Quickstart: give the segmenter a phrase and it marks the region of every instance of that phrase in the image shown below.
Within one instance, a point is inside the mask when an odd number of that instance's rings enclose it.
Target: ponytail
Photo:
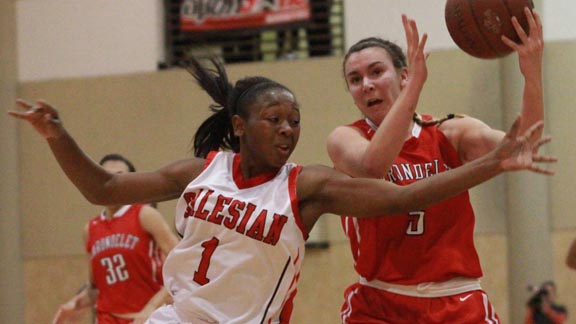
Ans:
[[[215,69],[210,69],[204,66],[193,57],[188,62],[186,69],[196,80],[200,87],[207,92],[214,101],[209,107],[213,114],[204,121],[199,127],[194,135],[193,146],[194,156],[205,158],[210,151],[222,149],[230,149],[235,152],[239,152],[239,143],[238,138],[234,136],[231,118],[234,114],[229,108],[228,100],[233,89],[232,85],[229,83],[227,74],[222,63],[214,59],[209,59]]]
[[[413,120],[415,123],[423,127],[436,125],[439,126],[444,122],[451,119],[456,118],[461,118],[465,116],[461,114],[452,114],[454,113],[449,114],[444,117],[439,119],[423,120],[421,116],[419,114],[415,113],[414,112]]]
[[[192,56],[184,68],[194,77],[201,88],[207,92],[214,101],[209,108],[214,113],[202,123],[194,135],[193,150],[195,156],[205,158],[209,152],[224,149],[240,152],[240,139],[235,135],[231,120],[235,114],[245,119],[249,116],[248,107],[255,102],[259,95],[263,92],[273,88],[283,89],[291,92],[288,88],[268,78],[257,76],[244,78],[236,82],[235,87],[230,83],[223,64],[215,59],[209,59],[214,68],[210,69],[200,63]]]

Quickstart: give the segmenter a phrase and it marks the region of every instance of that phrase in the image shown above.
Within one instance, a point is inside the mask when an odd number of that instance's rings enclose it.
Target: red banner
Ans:
[[[245,28],[262,27],[273,25],[286,24],[308,20],[310,16],[309,0],[184,0],[181,5],[180,10],[180,28],[184,31],[204,31],[225,30]]]

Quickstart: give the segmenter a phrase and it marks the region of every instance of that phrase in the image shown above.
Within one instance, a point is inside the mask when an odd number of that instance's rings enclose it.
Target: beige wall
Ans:
[[[19,197],[17,189],[19,185],[18,172],[18,163],[17,126],[3,111],[0,116],[0,252],[0,323],[22,323],[24,319],[24,290],[21,245],[21,223],[19,215]],[[17,73],[16,69],[17,59],[15,38],[16,20],[15,0],[0,1],[0,107],[11,107],[16,97],[17,91]]]
[[[194,130],[207,115],[208,98],[185,72],[176,70],[116,77],[90,78],[21,84],[19,94],[27,99],[44,98],[57,106],[66,126],[89,155],[96,159],[108,152],[121,152],[133,160],[139,170],[154,169],[170,161],[187,156]],[[48,323],[58,304],[64,301],[82,285],[85,273],[81,232],[85,222],[100,208],[89,205],[59,170],[46,145],[29,127],[20,127],[19,132],[20,184],[24,265],[27,303],[26,308],[26,323]],[[329,163],[324,147],[326,136],[337,125],[359,118],[340,76],[340,58],[321,59],[272,63],[242,64],[228,67],[233,80],[245,75],[261,74],[285,83],[295,92],[302,105],[302,137],[292,160],[301,163]],[[440,115],[453,112],[468,114],[481,119],[496,128],[505,128],[501,107],[500,61],[486,61],[470,58],[457,51],[433,52],[429,60],[429,78],[420,102],[420,111]],[[351,257],[335,216],[326,216],[332,245],[328,250],[311,250],[307,253],[294,315],[293,323],[337,323],[344,288],[354,280]],[[472,190],[472,197],[478,215],[476,239],[485,274],[483,284],[505,323],[508,317],[507,225],[505,198],[506,179],[500,177]],[[554,279],[559,283],[561,299],[576,309],[576,302],[567,289],[576,273],[567,271],[561,263],[570,238],[576,237],[576,219],[571,213],[576,202],[568,196],[575,176],[569,165],[562,162],[556,168],[561,175],[550,180],[551,212],[554,219]],[[548,149],[565,161],[570,161],[569,149],[574,133],[570,121],[575,95],[571,89],[548,85],[546,91],[560,94],[547,95],[549,128],[554,131],[556,142]],[[564,75],[576,52],[574,44],[552,44],[547,51],[547,79],[561,84],[567,79],[576,84],[573,65],[569,76]],[[169,220],[173,220],[174,202],[160,203],[160,209]]]

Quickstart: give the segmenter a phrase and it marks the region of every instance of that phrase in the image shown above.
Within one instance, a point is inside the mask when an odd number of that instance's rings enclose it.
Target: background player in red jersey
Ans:
[[[156,308],[171,301],[167,290],[163,288],[162,273],[163,259],[179,240],[170,229],[163,216],[155,209],[148,205],[134,204],[136,205],[110,205],[105,207],[101,214],[93,218],[84,228],[84,237],[90,263],[90,282],[76,295],[69,301],[60,307],[53,321],[54,324],[69,323],[86,309],[95,306],[97,323],[104,324],[143,323]],[[107,172],[120,173],[134,172],[135,168],[131,162],[119,154],[110,154],[103,157],[99,163]]]
[[[65,129],[56,109],[44,101],[38,101],[33,105],[21,100],[16,101],[23,111],[12,111],[9,115],[29,122],[46,141],[61,168],[76,187],[92,203],[110,205],[178,199],[176,219],[177,227],[183,238],[168,255],[164,268],[164,281],[175,302],[157,309],[148,320],[147,324],[190,323],[215,323],[240,324],[289,322],[304,252],[305,240],[319,217],[324,214],[353,214],[357,217],[372,217],[379,214],[392,214],[423,208],[431,203],[445,199],[506,171],[525,170],[543,174],[553,174],[534,162],[552,162],[556,159],[536,154],[539,148],[548,138],[531,144],[528,139],[544,125],[538,123],[522,134],[518,133],[521,119],[517,120],[497,147],[488,154],[463,166],[405,186],[400,186],[376,179],[352,178],[330,167],[321,165],[301,166],[287,162],[297,144],[300,133],[300,107],[293,93],[285,86],[264,77],[246,77],[231,85],[223,66],[217,61],[211,70],[192,58],[188,68],[200,85],[214,100],[213,113],[196,132],[194,142],[196,157],[182,159],[150,172],[112,173],[93,162]]]
[[[360,276],[360,282],[352,285],[347,289],[341,317],[344,323],[494,323],[499,321],[479,283],[482,273],[473,240],[474,214],[466,192],[428,208],[392,217],[361,219],[342,217],[342,223],[350,242],[356,271]],[[443,120],[434,120],[431,116],[415,114],[420,93],[427,77],[425,46],[427,35],[420,36],[415,22],[402,16],[407,42],[407,58],[397,44],[377,38],[366,38],[353,45],[345,56],[343,66],[347,87],[356,105],[365,118],[348,125],[338,127],[328,136],[327,149],[335,167],[351,176],[381,178],[404,186],[435,174],[467,164],[483,156],[495,147],[505,134],[472,117],[449,117]],[[530,28],[529,37],[513,17],[512,22],[521,41],[518,45],[503,36],[503,41],[518,53],[520,69],[525,81],[521,129],[525,130],[543,118],[542,67],[543,43],[542,25],[538,14],[526,8],[525,12]],[[537,141],[542,133],[537,131],[530,140]]]

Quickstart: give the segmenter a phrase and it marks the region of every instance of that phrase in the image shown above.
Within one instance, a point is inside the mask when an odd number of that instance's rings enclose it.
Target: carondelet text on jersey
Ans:
[[[434,159],[433,161],[421,163],[407,163],[393,164],[387,174],[386,178],[390,181],[395,183],[399,181],[414,180],[420,180],[450,169],[450,167],[445,164],[443,165],[443,169],[440,168],[440,163],[438,159]]]
[[[91,255],[93,256],[107,249],[113,248],[117,248],[134,249],[136,245],[140,239],[134,235],[122,233],[116,233],[102,238],[95,242],[91,250]]]

